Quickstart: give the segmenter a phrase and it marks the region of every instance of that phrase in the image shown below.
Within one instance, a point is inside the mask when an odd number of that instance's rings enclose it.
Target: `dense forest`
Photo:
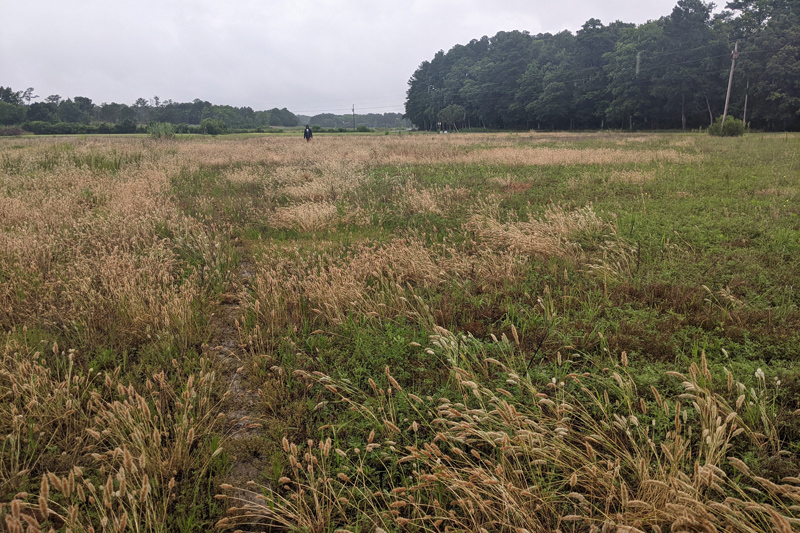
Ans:
[[[267,131],[271,128],[291,127],[306,123],[329,128],[340,127],[352,129],[358,126],[386,128],[411,126],[399,113],[355,115],[355,126],[353,115],[342,115],[322,114],[311,117],[298,116],[286,109],[273,108],[267,111],[255,111],[249,107],[235,107],[227,105],[217,105],[198,99],[188,103],[181,103],[170,100],[162,100],[157,96],[151,99],[139,98],[131,105],[116,103],[95,104],[90,98],[80,96],[64,99],[59,95],[51,95],[38,102],[31,102],[37,98],[32,87],[20,92],[8,87],[0,87],[0,126],[17,126],[26,131],[38,133],[132,133],[143,130],[143,125],[154,123],[169,123],[175,125],[177,133],[216,131]]]
[[[592,17],[574,34],[568,31],[533,35],[523,31],[502,32],[436,53],[432,60],[423,62],[409,80],[405,116],[421,129],[476,127],[511,129],[684,129],[706,127],[723,113],[734,50],[736,55],[729,113],[761,130],[800,130],[800,0],[729,0],[721,13],[713,14],[714,5],[700,0],[679,0],[670,15],[639,25],[617,21],[606,25]]]

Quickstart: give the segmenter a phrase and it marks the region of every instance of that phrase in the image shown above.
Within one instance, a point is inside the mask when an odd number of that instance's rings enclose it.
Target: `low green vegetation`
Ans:
[[[174,125],[167,123],[156,122],[148,125],[147,131],[150,136],[155,139],[171,139],[175,137],[175,129]]]
[[[721,136],[725,137],[740,136],[744,134],[746,130],[746,126],[744,122],[733,117],[727,117],[723,124],[722,117],[719,117],[708,129],[708,133],[713,136]]]

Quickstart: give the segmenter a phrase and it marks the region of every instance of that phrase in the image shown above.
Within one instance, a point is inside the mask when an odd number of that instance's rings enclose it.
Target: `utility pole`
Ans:
[[[353,106],[352,110],[353,116],[353,129],[355,132],[356,128],[356,124],[354,108],[354,103]]]
[[[737,40],[734,50],[732,54],[732,61],[728,84],[725,104],[721,126],[723,127],[726,119],[729,104],[732,82],[734,72],[735,62],[738,57],[738,42]]]
[[[746,88],[746,92],[744,105],[743,122],[745,125],[745,128],[747,123],[746,121],[747,105],[748,101],[749,85],[749,79],[748,77]]]

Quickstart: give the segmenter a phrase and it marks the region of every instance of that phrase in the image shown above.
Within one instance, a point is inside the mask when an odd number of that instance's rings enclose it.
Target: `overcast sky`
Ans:
[[[577,31],[588,18],[599,18],[605,25],[616,20],[641,23],[669,14],[678,0],[156,0],[0,0],[0,84],[20,91],[32,86],[41,100],[50,95],[90,97],[97,104],[107,102],[132,103],[139,97],[186,102],[199,98],[217,104],[251,107],[256,110],[287,107],[296,114],[345,113],[354,105],[357,113],[402,112],[407,82],[420,63],[438,52],[499,31],[526,30],[531,33]]]

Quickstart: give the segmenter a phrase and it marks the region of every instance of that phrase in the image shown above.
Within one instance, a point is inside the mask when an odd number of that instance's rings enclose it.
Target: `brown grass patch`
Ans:
[[[552,165],[649,163],[661,161],[670,162],[696,162],[701,157],[667,149],[656,150],[610,148],[578,149],[563,147],[535,147],[541,142],[573,142],[578,139],[619,140],[623,146],[631,143],[618,134],[600,133],[595,134],[575,133],[531,133],[510,135],[420,135],[376,137],[321,136],[312,144],[298,143],[294,137],[279,137],[227,140],[223,138],[178,144],[175,160],[190,161],[197,165],[227,165],[231,160],[246,165],[263,165],[275,169],[274,174],[278,183],[283,183],[280,174],[285,172],[316,173],[310,181],[333,179],[335,189],[346,190],[349,184],[358,183],[360,170],[378,163],[386,165],[443,164]],[[328,194],[330,185],[319,187],[300,188],[294,192],[300,198],[321,198],[321,194]],[[662,137],[641,136],[642,140],[652,141]]]
[[[429,188],[423,188],[412,182],[408,182],[402,189],[400,199],[405,211],[412,214],[417,213],[433,213],[440,214],[452,207],[456,203],[469,198],[469,191],[464,188],[454,188],[450,186],[436,186]]]
[[[466,228],[476,233],[480,241],[494,249],[506,249],[524,256],[533,256],[541,259],[552,256],[565,258],[576,262],[591,271],[614,276],[630,271],[634,263],[635,249],[617,237],[616,223],[605,221],[596,214],[591,206],[572,210],[562,207],[551,205],[540,218],[525,222],[516,220],[501,222],[490,213],[474,215],[467,224]],[[589,248],[580,242],[587,241]]]
[[[577,165],[607,165],[635,163],[639,164],[663,161],[668,162],[692,162],[698,160],[698,156],[689,155],[670,150],[654,150],[640,151],[599,148],[594,149],[548,148],[534,148],[502,147],[483,150],[477,150],[455,158],[456,162],[467,164],[491,164],[517,166],[549,165],[554,166]]]
[[[611,183],[633,184],[640,185],[652,181],[655,176],[655,172],[648,172],[633,170],[627,171],[613,171],[606,182]]]
[[[441,213],[442,210],[435,190],[430,189],[418,188],[411,182],[407,183],[402,192],[401,202],[404,204],[406,210],[410,213]]]
[[[755,196],[762,196],[785,197],[792,196],[796,194],[798,190],[791,188],[768,188],[764,189],[761,189],[754,192]]]
[[[252,166],[248,166],[227,170],[224,174],[225,179],[234,184],[258,184],[263,185],[265,181],[264,171],[261,168]]]
[[[394,317],[407,316],[427,321],[430,314],[414,296],[419,290],[430,290],[448,281],[472,281],[480,287],[488,288],[518,279],[522,271],[523,262],[518,253],[512,251],[484,249],[472,250],[443,247],[427,247],[417,238],[393,240],[384,244],[359,243],[344,255],[337,247],[322,247],[311,250],[267,250],[251,281],[252,295],[247,309],[258,317],[258,324],[273,332],[300,319],[298,313],[304,302],[327,323],[340,323],[352,312],[368,316]]]
[[[515,180],[512,176],[508,175],[504,177],[496,177],[491,179],[490,182],[500,188],[504,194],[510,195],[526,191],[533,186],[529,183],[523,182]]]
[[[267,217],[271,225],[278,228],[296,228],[306,231],[313,231],[331,227],[337,221],[337,208],[334,204],[325,201],[321,202],[312,202],[304,203],[289,207],[278,207],[271,215]]]
[[[111,339],[126,345],[139,343],[160,332],[179,333],[184,342],[195,342],[186,336],[196,334],[193,302],[201,296],[203,284],[184,271],[175,249],[180,248],[205,258],[211,268],[226,260],[214,238],[200,222],[184,216],[169,196],[166,172],[179,172],[179,163],[159,143],[144,147],[129,140],[64,140],[45,139],[20,152],[16,164],[8,164],[0,179],[7,192],[0,203],[0,208],[11,223],[0,228],[0,270],[15,273],[13,278],[0,281],[0,322],[6,330],[14,325],[32,323],[78,333],[81,342],[93,343]],[[155,162],[163,157],[163,167]]]
[[[637,143],[641,143],[652,142],[654,139],[654,137],[648,136],[627,136],[617,141],[617,143],[622,145],[626,144]]]
[[[510,249],[526,255],[576,257],[579,253],[578,247],[569,238],[579,232],[596,232],[605,230],[609,226],[594,211],[590,206],[575,210],[571,210],[551,205],[540,219],[535,219],[527,222],[517,221],[502,223],[493,217],[485,215],[474,215],[467,225],[467,229],[475,232],[481,240],[493,246]]]
[[[670,141],[670,146],[681,147],[692,147],[696,145],[695,139],[687,137],[688,138],[682,138]]]
[[[359,186],[363,179],[362,166],[352,162],[344,162],[333,159],[329,161],[318,162],[311,171],[306,171],[303,175],[304,181],[295,185],[290,185],[284,188],[283,192],[294,199],[303,200],[316,200],[325,199],[334,201],[346,192],[353,190]]]

